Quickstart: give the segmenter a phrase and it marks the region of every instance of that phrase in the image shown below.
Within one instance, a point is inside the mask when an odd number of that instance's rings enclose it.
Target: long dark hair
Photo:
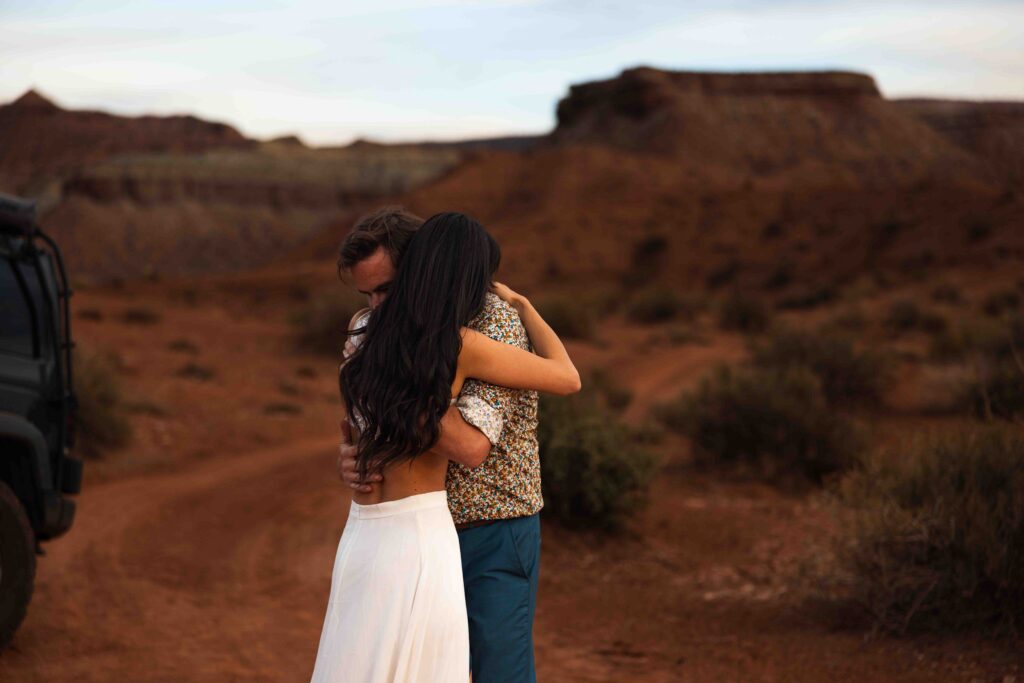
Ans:
[[[432,448],[439,436],[441,420],[448,408],[462,342],[461,331],[482,309],[493,275],[500,262],[500,248],[488,232],[475,220],[461,213],[440,213],[428,219],[408,243],[386,298],[372,313],[362,343],[341,370],[339,381],[341,394],[350,412],[359,416],[361,431],[357,443],[357,465],[362,475],[377,472],[398,461],[409,460]]]

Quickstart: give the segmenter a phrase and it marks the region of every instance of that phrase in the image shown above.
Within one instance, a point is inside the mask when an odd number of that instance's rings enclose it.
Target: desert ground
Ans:
[[[335,475],[337,402],[336,366],[329,358],[296,353],[287,319],[289,301],[260,290],[275,275],[255,273],[232,279],[228,296],[223,277],[81,291],[75,325],[82,346],[115,350],[136,429],[131,445],[88,464],[76,524],[66,537],[46,545],[28,618],[0,662],[0,678],[6,681],[303,681],[311,674],[336,546],[350,499]],[[540,681],[1020,681],[1024,657],[1012,644],[966,637],[869,637],[861,616],[807,603],[795,588],[802,566],[826,546],[830,517],[818,496],[688,468],[685,444],[670,438],[659,447],[664,459],[646,507],[621,534],[609,537],[544,523],[542,575],[535,635]],[[639,328],[612,317],[595,343],[573,343],[571,351],[584,368],[605,366],[636,392],[626,419],[639,423],[652,403],[695,381],[711,363],[741,358],[745,349],[738,336],[711,330],[702,344],[673,346],[661,342],[659,327]],[[313,270],[296,280],[341,288],[326,269]],[[147,324],[126,321],[125,311],[153,312]],[[887,427],[898,434],[910,422],[889,416]]]

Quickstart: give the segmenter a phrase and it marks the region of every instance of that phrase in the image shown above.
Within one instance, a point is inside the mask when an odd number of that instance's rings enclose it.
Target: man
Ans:
[[[532,625],[535,611],[540,553],[539,512],[542,506],[536,433],[537,421],[537,392],[510,389],[467,379],[456,404],[443,418],[441,435],[435,449],[450,459],[446,485],[449,506],[459,534],[470,635],[471,663],[474,680],[480,683],[535,683]],[[338,268],[368,300],[371,310],[384,300],[406,244],[422,220],[398,208],[385,208],[360,220],[342,243]],[[494,339],[532,351],[526,332],[513,308],[490,293],[483,310],[468,326]],[[353,489],[368,492],[381,475],[360,482],[355,467],[355,446],[342,444],[338,466],[342,479]]]

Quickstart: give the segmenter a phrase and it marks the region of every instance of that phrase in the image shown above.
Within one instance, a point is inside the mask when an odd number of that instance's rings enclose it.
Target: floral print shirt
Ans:
[[[478,468],[468,468],[453,462],[449,463],[446,486],[450,510],[456,524],[487,520],[506,519],[536,514],[543,506],[537,436],[538,392],[512,389],[467,378],[456,403],[464,419],[485,434],[492,445],[490,453]],[[468,326],[493,339],[532,351],[532,346],[515,308],[492,293],[488,293],[483,310]],[[346,343],[344,357],[350,356],[360,342],[360,337],[353,334]],[[364,327],[371,313],[367,310],[354,321],[353,327]]]

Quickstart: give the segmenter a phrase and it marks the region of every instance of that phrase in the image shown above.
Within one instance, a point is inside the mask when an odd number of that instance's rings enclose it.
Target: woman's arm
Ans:
[[[530,338],[536,353],[532,353],[509,344],[496,341],[476,331],[467,330],[463,339],[463,348],[459,358],[460,369],[463,375],[489,383],[517,389],[531,389],[561,395],[575,393],[581,389],[580,376],[560,339],[527,299],[502,285],[496,285],[495,292],[517,310]]]

